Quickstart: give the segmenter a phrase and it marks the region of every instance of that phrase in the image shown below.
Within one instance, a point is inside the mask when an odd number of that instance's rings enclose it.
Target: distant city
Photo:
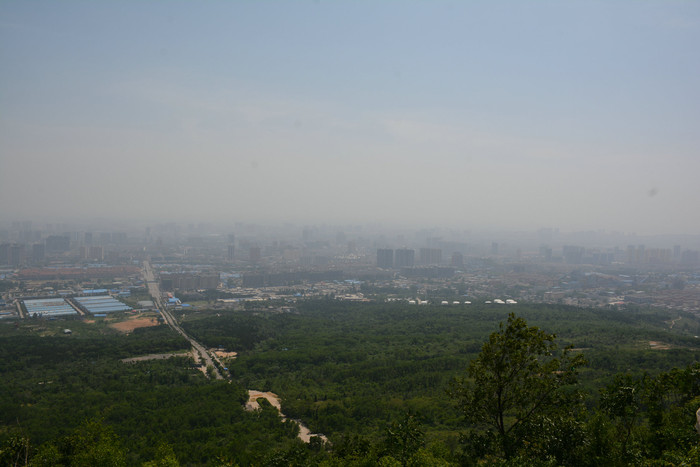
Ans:
[[[269,301],[277,306],[289,306],[301,298],[320,297],[344,300],[404,301],[409,305],[434,304],[465,307],[472,303],[514,305],[525,302],[600,307],[651,306],[695,311],[700,303],[700,236],[639,237],[635,235],[605,232],[562,233],[550,227],[533,232],[478,233],[436,229],[402,231],[374,226],[266,226],[240,223],[230,225],[165,223],[150,226],[136,225],[110,230],[100,226],[37,223],[25,221],[8,223],[0,228],[0,279],[6,284],[0,312],[3,319],[32,314],[27,308],[35,300],[92,295],[95,289],[118,300],[145,289],[142,271],[143,261],[151,261],[167,306],[183,306],[182,297],[194,303],[206,299],[209,307],[231,310],[249,303]],[[77,312],[90,313],[79,302],[70,302]]]

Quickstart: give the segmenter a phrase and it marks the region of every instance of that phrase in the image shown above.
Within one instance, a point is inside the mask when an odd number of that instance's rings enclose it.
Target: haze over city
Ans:
[[[700,62],[696,59],[700,37],[700,5],[696,2],[201,2],[9,2],[0,3],[0,215],[6,221],[95,218],[195,222],[377,223],[413,227],[432,225],[469,229],[536,229],[547,226],[565,231],[598,229],[643,234],[700,234],[700,218],[694,208],[700,195],[697,178],[700,168]]]

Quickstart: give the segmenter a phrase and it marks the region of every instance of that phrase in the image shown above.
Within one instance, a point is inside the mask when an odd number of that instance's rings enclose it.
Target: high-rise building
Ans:
[[[454,267],[463,267],[464,263],[464,259],[462,254],[458,252],[454,252],[452,255],[451,260],[451,266]]]
[[[233,261],[234,259],[235,248],[233,244],[229,244],[227,248],[227,257],[228,261]]]
[[[585,252],[585,248],[577,246],[569,245],[564,245],[563,248],[563,252],[564,262],[568,264],[581,264],[583,261],[583,256]]]
[[[421,248],[419,251],[419,260],[421,265],[439,265],[442,260],[442,250],[438,248]]]
[[[635,247],[634,245],[629,245],[627,248],[627,262],[630,264],[641,264],[646,262],[647,255],[645,249],[645,245],[642,244]]]
[[[0,244],[0,264],[9,264],[10,248],[11,244],[9,243],[2,243],[4,244]]]
[[[252,262],[256,262],[260,261],[261,257],[261,251],[260,247],[255,246],[257,247],[250,247],[249,252],[249,260]]]
[[[104,248],[101,246],[86,246],[84,245],[79,248],[80,254],[80,258],[83,260],[89,260],[100,261],[104,260]]]
[[[44,261],[45,257],[45,247],[43,243],[32,244],[32,260],[35,262],[40,262]]]
[[[412,249],[403,248],[395,250],[395,259],[394,263],[396,268],[409,268],[414,266],[415,262],[415,251]]]
[[[393,268],[394,264],[394,253],[392,249],[377,249],[377,267],[385,269],[389,269]]]
[[[61,235],[51,235],[46,238],[46,252],[51,253],[59,253],[69,251],[70,247],[70,240],[69,236]]]
[[[89,249],[88,254],[90,259],[100,261],[104,260],[104,248],[101,246],[90,246]]]
[[[25,252],[24,245],[20,244],[11,244],[9,251],[9,259],[8,263],[9,265],[17,267],[25,263]]]

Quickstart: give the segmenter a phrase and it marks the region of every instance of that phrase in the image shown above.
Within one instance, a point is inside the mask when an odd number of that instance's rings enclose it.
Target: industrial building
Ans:
[[[50,298],[48,299],[42,299],[24,300],[23,303],[29,317],[52,317],[70,315],[76,315],[77,311],[68,303],[62,298]]]
[[[103,314],[124,311],[131,311],[132,308],[108,295],[103,295],[99,296],[94,296],[76,297],[72,300],[77,303],[80,308],[92,314]]]

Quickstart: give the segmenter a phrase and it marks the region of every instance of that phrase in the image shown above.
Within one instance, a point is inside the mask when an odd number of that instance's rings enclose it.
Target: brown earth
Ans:
[[[281,405],[278,397],[275,393],[269,392],[264,392],[253,390],[248,390],[249,398],[247,404],[246,402],[245,410],[252,411],[260,409],[260,406],[256,399],[262,398],[266,399],[271,405],[277,409],[283,421],[287,419],[285,415],[281,411]],[[312,436],[320,437],[325,442],[329,442],[326,436],[322,434],[314,434],[299,420],[292,420],[298,424],[300,430],[298,436],[304,443],[309,443]]]
[[[158,322],[156,318],[136,318],[111,324],[109,326],[121,332],[128,333],[132,332],[135,329],[145,327],[157,326]]]
[[[245,406],[246,410],[251,411],[261,409],[257,401],[258,398],[263,398],[267,400],[270,404],[278,410],[281,410],[281,405],[279,399],[277,395],[271,392],[264,392],[253,390],[249,390],[249,399]]]

